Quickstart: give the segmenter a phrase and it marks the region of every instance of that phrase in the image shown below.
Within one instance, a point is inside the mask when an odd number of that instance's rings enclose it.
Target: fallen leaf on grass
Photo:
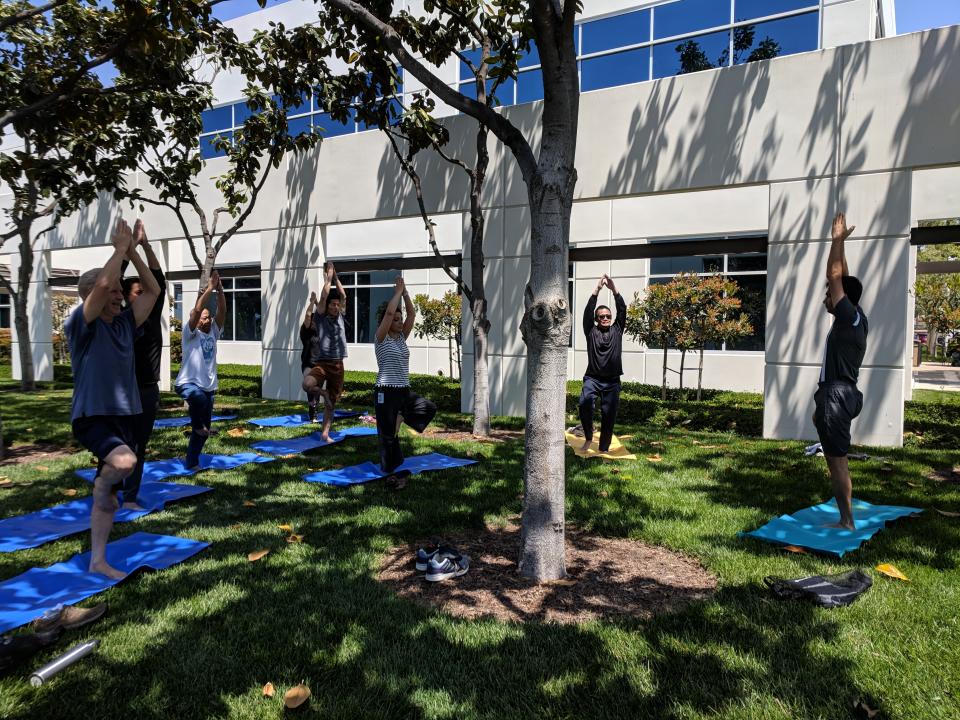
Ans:
[[[876,570],[889,577],[907,582],[911,581],[902,572],[893,565],[888,563],[876,565]]]
[[[290,453],[292,454],[287,454],[279,455],[278,457],[282,459],[287,459],[292,458],[298,456],[294,453]]]
[[[613,474],[619,474],[620,472],[620,470],[616,468],[610,468],[610,473]]]
[[[286,538],[286,542],[291,544],[296,543],[302,543],[303,541],[304,535],[301,535],[292,533],[291,535]]]
[[[48,471],[50,468],[48,466],[42,465],[38,465],[34,466],[34,469],[42,471]]]
[[[919,484],[914,483],[907,481],[906,484],[911,487],[915,488],[920,487]]]
[[[807,551],[803,548],[793,545],[787,545],[782,548],[792,553],[803,554],[807,554]]]
[[[885,463],[880,467],[881,471],[885,472],[889,472],[893,470],[893,466],[889,464]]]
[[[287,709],[296,709],[303,705],[311,696],[311,691],[305,684],[301,684],[288,690],[284,696],[284,704]]]
[[[960,517],[960,513],[956,512],[949,511],[945,511],[938,509],[934,509],[937,513],[945,517],[954,518]]]
[[[233,428],[226,433],[232,437],[242,437],[247,435],[250,433],[246,429],[240,428]]]
[[[566,578],[564,579],[559,579],[552,582],[551,584],[558,586],[565,587],[571,587],[577,584],[578,580],[570,578]]]
[[[13,483],[9,478],[5,477],[0,477],[0,488],[8,488],[12,487]]]
[[[650,446],[655,447],[663,448],[664,446],[663,442],[657,441],[652,441],[648,443]]]
[[[651,462],[662,462],[662,457],[658,454],[656,454],[651,456],[647,456],[646,459]]]
[[[249,553],[247,557],[249,562],[254,562],[259,560],[268,555],[270,551],[269,549],[265,549]]]
[[[600,491],[599,494],[600,497],[608,497],[608,492],[606,491]]]
[[[275,694],[275,689],[273,683],[267,682],[263,687],[262,692],[264,697],[272,698]]]
[[[243,502],[243,507],[255,507],[256,505],[257,504],[253,502],[248,500]]]
[[[623,474],[622,479],[627,480],[631,480],[633,479],[632,475],[624,475]]]
[[[281,524],[277,526],[277,527],[282,530],[288,532],[292,532],[292,526],[288,524]]]
[[[61,489],[61,493],[66,496],[76,496],[78,491],[76,489],[72,488],[64,488],[66,489]]]
[[[242,528],[242,524],[241,523],[237,523],[230,526],[228,527],[233,530],[237,530]]]

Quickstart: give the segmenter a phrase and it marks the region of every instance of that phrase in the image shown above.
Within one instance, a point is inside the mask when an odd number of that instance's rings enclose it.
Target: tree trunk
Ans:
[[[668,358],[668,343],[664,340],[663,358],[662,377],[661,400],[666,402],[667,396],[667,380]]]
[[[30,288],[34,265],[33,250],[31,240],[31,231],[32,221],[22,221],[19,225],[20,241],[19,249],[20,257],[20,266],[18,272],[18,284],[17,291],[13,298],[14,306],[14,321],[17,332],[21,369],[21,390],[27,392],[36,390],[35,374],[32,356],[32,345],[29,329],[28,303]]]
[[[681,358],[679,374],[679,389],[680,397],[681,401],[685,401],[685,396],[683,386],[683,375],[685,363],[685,358],[686,350],[682,348],[681,353]]]
[[[453,357],[452,336],[448,334],[447,338],[448,342],[448,366],[449,378],[453,380]]]
[[[482,209],[482,190],[489,159],[487,148],[488,130],[480,123],[476,139],[477,147],[477,165],[471,177],[471,283],[473,297],[471,307],[474,356],[473,375],[473,435],[487,437],[490,433],[489,374],[487,354],[490,323],[487,314],[487,301],[485,296],[483,239],[485,230],[485,222]]]
[[[704,346],[699,349],[699,360],[698,377],[697,394],[696,398],[698,402],[702,399],[702,380],[703,368],[704,350]]]

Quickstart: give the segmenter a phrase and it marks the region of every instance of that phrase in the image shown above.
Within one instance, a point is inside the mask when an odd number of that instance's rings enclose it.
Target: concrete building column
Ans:
[[[163,345],[161,356],[160,381],[159,386],[162,391],[171,391],[171,367],[170,344],[170,323],[171,307],[169,290],[170,282],[160,289],[164,297],[165,306],[161,318],[162,341]],[[170,272],[170,241],[160,241],[159,247],[155,247],[155,252],[165,273]]]
[[[34,268],[29,286],[26,290],[28,297],[27,304],[30,338],[24,340],[31,346],[34,369],[34,376],[37,381],[53,381],[52,307],[48,283],[51,267],[50,251],[36,251],[34,255]],[[13,319],[13,308],[11,308],[12,351],[12,375],[14,379],[22,379],[19,344],[22,340],[18,337]],[[18,286],[18,276],[20,265],[19,253],[10,256],[11,283],[18,292],[22,291]]]

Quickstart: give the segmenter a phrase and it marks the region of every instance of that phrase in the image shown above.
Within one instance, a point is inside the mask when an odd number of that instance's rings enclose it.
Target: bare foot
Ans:
[[[332,441],[331,440],[328,433],[322,433],[321,436],[321,440],[325,443],[329,443]]]
[[[124,502],[121,507],[124,509],[136,511],[143,511],[146,509],[135,502]]]
[[[856,530],[855,524],[852,522],[847,523],[843,522],[833,523],[824,525],[825,528],[830,529],[852,530]]]
[[[89,568],[90,572],[104,575],[110,578],[119,580],[126,577],[127,573],[118,570],[109,565],[106,561],[98,562],[97,563],[91,562]]]
[[[592,440],[585,440],[585,441],[581,448],[581,452],[587,452],[592,444]]]

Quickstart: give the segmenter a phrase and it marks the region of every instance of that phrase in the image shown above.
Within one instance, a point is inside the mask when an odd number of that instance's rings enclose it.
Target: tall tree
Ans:
[[[649,284],[642,300],[639,293],[634,293],[634,298],[628,307],[625,333],[635,341],[643,343],[650,348],[662,349],[662,373],[661,400],[667,400],[668,351],[676,346],[678,337],[688,335],[690,322],[687,316],[687,295],[683,290],[682,284],[674,280],[668,283]]]
[[[567,281],[570,216],[577,173],[574,167],[579,103],[579,81],[574,37],[575,17],[580,8],[580,0],[504,0],[488,3],[477,0],[423,0],[427,18],[415,18],[404,9],[394,14],[391,0],[325,0],[326,12],[320,12],[321,24],[344,42],[353,42],[359,55],[377,55],[385,50],[438,99],[482,123],[511,151],[526,185],[531,223],[531,274],[524,293],[524,313],[520,328],[527,347],[526,455],[519,569],[525,576],[542,581],[565,576],[565,490],[564,437],[567,344],[570,328]],[[438,67],[473,44],[466,28],[479,13],[497,12],[500,7],[519,18],[511,29],[518,35],[517,47],[525,51],[535,39],[541,63],[544,93],[540,126],[539,153],[516,125],[489,106],[452,88],[428,66]],[[516,57],[503,61],[504,72],[516,76]]]

